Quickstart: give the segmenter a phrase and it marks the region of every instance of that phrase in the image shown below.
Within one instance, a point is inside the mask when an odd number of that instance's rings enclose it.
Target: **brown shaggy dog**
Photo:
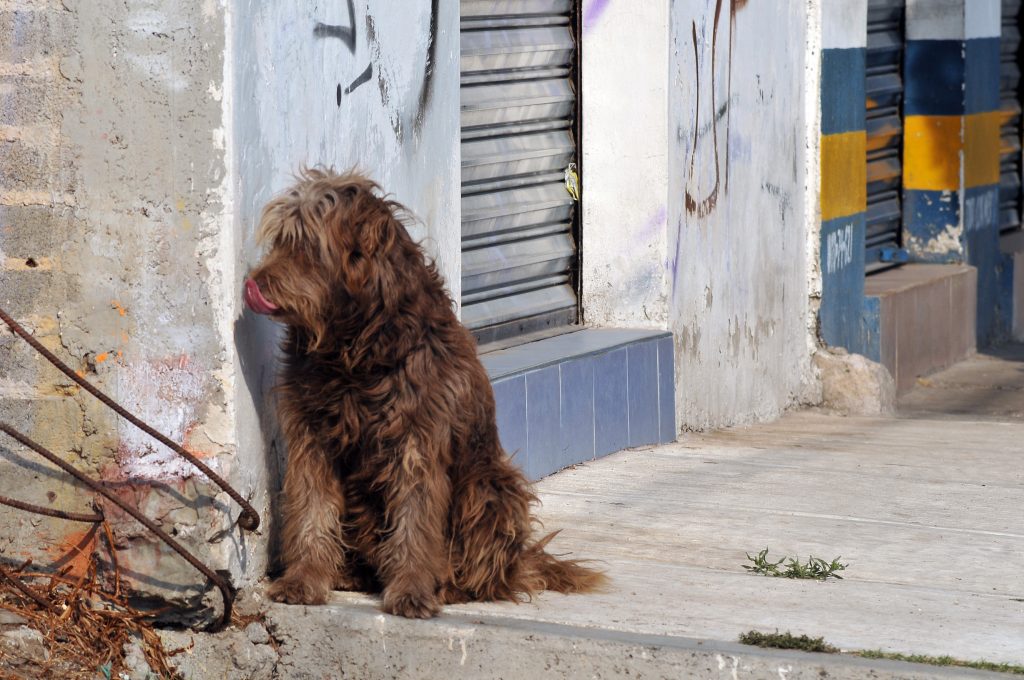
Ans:
[[[568,593],[593,590],[605,577],[572,561],[555,559],[543,550],[552,535],[534,539],[529,505],[537,499],[499,444],[492,389],[469,332],[458,321],[441,278],[401,223],[402,207],[379,196],[377,184],[359,175],[307,169],[294,187],[265,206],[259,236],[270,250],[246,283],[245,300],[253,311],[270,315],[288,325],[279,414],[289,452],[283,499],[283,574],[268,591],[277,602],[323,604],[332,589],[382,591],[384,611],[408,617],[433,617],[443,604],[480,600],[516,600],[547,589]]]

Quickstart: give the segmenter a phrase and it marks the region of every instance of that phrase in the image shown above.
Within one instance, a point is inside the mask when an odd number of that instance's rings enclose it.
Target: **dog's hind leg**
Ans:
[[[386,508],[387,536],[377,552],[378,571],[383,584],[383,609],[389,613],[412,618],[430,618],[440,610],[441,603],[437,591],[441,582],[447,575],[445,552],[445,527],[450,496],[450,483],[437,457],[425,451],[414,437],[408,437],[401,445],[393,461],[383,476],[386,486]]]
[[[290,429],[286,413],[283,419],[289,446],[289,459],[284,482],[283,505],[282,557],[286,567],[284,575],[272,584],[268,591],[269,597],[276,601],[297,604],[323,604],[344,566],[341,524],[344,508],[343,489],[331,462],[309,434],[297,423]]]

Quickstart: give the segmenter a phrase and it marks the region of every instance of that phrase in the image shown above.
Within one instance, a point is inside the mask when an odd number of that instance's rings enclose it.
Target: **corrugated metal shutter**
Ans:
[[[897,259],[901,246],[902,203],[903,79],[903,65],[905,17],[905,0],[868,0],[868,19],[866,91],[867,97],[867,190],[866,267],[869,272],[888,266]]]
[[[1021,229],[1022,192],[1021,183],[1021,124],[1022,120],[1021,93],[1021,0],[1002,0],[1001,80],[1001,95],[1003,118],[1002,124],[1000,197],[1000,228],[1003,233]]]
[[[483,343],[578,321],[576,286],[578,256],[574,237],[575,203],[565,186],[564,170],[576,160],[575,124],[577,109],[576,82],[575,2],[571,0],[461,0],[462,253],[462,320]]]

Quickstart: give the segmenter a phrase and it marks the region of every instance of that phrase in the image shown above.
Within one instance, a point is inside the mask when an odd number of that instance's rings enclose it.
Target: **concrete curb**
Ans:
[[[504,618],[446,615],[430,621],[416,621],[387,616],[367,603],[341,606],[308,607],[272,606],[268,615],[268,627],[280,647],[281,659],[277,669],[277,677],[301,679],[342,678],[378,679],[429,678],[456,680],[551,678],[581,679],[606,678],[658,679],[705,678],[738,680],[758,678],[855,680],[861,678],[915,680],[959,678],[1001,678],[1002,674],[837,655],[768,650],[731,643],[664,636],[652,636]]]

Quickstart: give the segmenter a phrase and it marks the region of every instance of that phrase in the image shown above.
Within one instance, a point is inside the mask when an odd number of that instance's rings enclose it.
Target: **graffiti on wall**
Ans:
[[[747,5],[749,0],[729,0],[730,26],[729,44],[726,59],[726,95],[724,103],[719,105],[717,76],[718,66],[718,41],[723,5],[723,0],[716,0],[712,31],[710,62],[710,120],[702,126],[701,105],[702,88],[701,77],[701,54],[696,21],[691,21],[691,37],[693,41],[695,77],[694,87],[695,95],[695,116],[687,185],[685,192],[685,207],[687,213],[702,219],[712,213],[717,206],[720,192],[728,191],[729,173],[730,116],[732,88],[732,66],[736,32],[735,27],[737,13]],[[701,142],[710,132],[714,167],[714,181],[711,189],[699,194],[688,187],[697,183],[697,152]],[[723,120],[725,125],[724,138],[724,149],[719,146],[719,127]]]
[[[341,106],[343,97],[353,94],[358,88],[372,80],[375,72],[382,105],[388,107],[397,85],[386,69],[381,67],[383,53],[375,21],[368,10],[365,19],[365,40],[370,56],[364,69],[344,88],[340,82],[336,83],[334,90],[336,105]],[[431,9],[426,34],[424,66],[412,122],[417,136],[421,130],[432,97],[437,45],[439,0],[431,0]],[[341,25],[316,22],[312,34],[317,38],[330,38],[339,40],[347,49],[353,59],[359,51],[360,33],[357,29],[356,11],[353,0],[345,0],[349,25]],[[392,126],[400,142],[403,136],[402,114],[397,111],[391,111]]]
[[[825,273],[829,275],[834,274],[851,265],[854,259],[854,227],[852,223],[844,225],[837,230],[827,235],[825,253]]]
[[[353,0],[347,0],[347,6],[349,22],[349,26],[331,25],[318,22],[314,28],[314,36],[321,38],[335,38],[341,41],[353,57],[356,55],[357,35],[355,16],[355,10]],[[336,86],[336,98],[337,106],[341,106],[342,96],[350,94],[372,78],[373,68],[371,61],[360,74],[343,90],[340,82]]]

